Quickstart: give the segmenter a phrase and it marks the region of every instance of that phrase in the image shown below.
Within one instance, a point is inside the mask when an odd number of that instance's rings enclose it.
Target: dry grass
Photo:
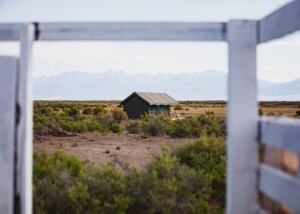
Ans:
[[[117,158],[122,161],[126,161],[129,165],[135,166],[142,169],[146,163],[153,159],[153,157],[160,153],[162,144],[168,145],[166,146],[170,148],[174,146],[181,145],[182,143],[194,141],[196,139],[175,139],[168,137],[153,137],[145,139],[142,139],[140,134],[128,134],[126,133],[118,134],[95,132],[87,132],[79,135],[67,137],[63,137],[43,136],[35,139],[33,145],[35,151],[39,151],[43,150],[51,154],[58,150],[63,150],[67,153],[74,154],[80,158],[88,160],[98,165],[115,160]],[[226,102],[181,102],[182,110],[175,110],[183,116],[197,116],[206,112],[209,111],[214,113],[216,117],[225,118],[226,116]],[[300,102],[264,102],[259,104],[264,115],[282,115],[292,117],[296,114],[296,111],[300,111]],[[108,101],[98,102],[94,102],[69,102],[76,104],[85,104],[91,106],[93,106],[100,103],[104,105],[107,110],[117,107],[119,103],[115,101],[113,102]],[[175,112],[174,107],[172,107],[170,111]]]
[[[126,134],[128,133],[119,134],[95,132],[86,132],[77,136],[65,137],[61,137],[47,136],[34,140],[33,147],[35,151],[44,151],[51,155],[60,149],[67,153],[75,155],[83,160],[88,160],[98,166],[104,163],[113,161],[117,159],[130,165],[141,169],[152,159],[161,152],[161,146],[166,145],[169,149],[182,144],[194,141],[194,139],[174,139],[170,137],[150,137],[146,139],[142,139],[140,134]]]
[[[181,114],[183,116],[197,116],[204,113],[207,111],[215,112],[214,113],[216,117],[224,118],[226,117],[227,107],[226,102],[218,101],[196,101],[194,102],[181,102],[182,110],[174,110],[174,106],[171,110],[172,112],[176,112]],[[294,117],[297,111],[300,111],[300,102],[262,102],[259,104],[264,116],[265,115],[268,115],[283,116]]]

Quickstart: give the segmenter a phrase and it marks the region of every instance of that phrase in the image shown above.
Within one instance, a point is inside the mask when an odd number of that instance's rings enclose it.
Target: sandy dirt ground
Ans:
[[[117,158],[119,160],[132,166],[134,166],[140,169],[142,168],[157,155],[161,152],[161,146],[166,145],[168,149],[172,149],[178,146],[195,141],[195,139],[174,139],[167,136],[161,137],[150,137],[146,139],[142,139],[140,134],[118,134],[94,132],[87,132],[76,136],[64,137],[43,136],[39,137],[35,136],[33,146],[35,151],[44,151],[50,154],[52,154],[57,151],[63,151],[68,154],[74,154],[82,160],[88,160],[98,166],[108,162],[110,162]]]

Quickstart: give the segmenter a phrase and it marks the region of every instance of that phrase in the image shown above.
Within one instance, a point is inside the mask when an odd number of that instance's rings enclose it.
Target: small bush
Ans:
[[[53,111],[53,109],[49,107],[41,107],[40,110],[40,114],[48,116],[50,116]]]
[[[298,116],[296,117],[300,116],[300,111],[296,111],[295,116]]]
[[[90,115],[93,114],[93,109],[91,107],[87,107],[83,109],[82,114],[86,115]]]
[[[120,133],[122,130],[122,126],[121,128],[120,124],[117,124],[115,123],[111,125],[110,130],[114,132],[115,133]]]
[[[101,105],[99,106],[98,106],[94,108],[93,109],[93,115],[103,115],[105,112],[106,114],[106,112],[105,108]]]
[[[97,116],[97,121],[102,124],[108,127],[111,126],[114,121],[113,117],[111,113],[106,113],[102,115],[98,117]]]
[[[75,117],[79,115],[80,113],[80,111],[74,106],[71,107],[66,110],[68,115],[68,116],[73,117]]]
[[[128,132],[132,134],[136,134],[140,133],[141,129],[141,125],[139,121],[129,121],[126,125],[125,127]]]
[[[150,137],[146,134],[143,134],[140,136],[142,139],[146,139]]]
[[[88,123],[87,124],[87,130],[90,131],[105,131],[108,129],[102,124],[100,124],[96,122],[90,122]]]
[[[167,125],[164,127],[164,131],[167,135],[172,136],[174,135],[175,129],[173,125]]]
[[[181,105],[176,105],[174,109],[177,110],[182,110],[183,109]]]
[[[78,144],[76,142],[72,144],[71,147],[78,147]]]
[[[116,150],[120,150],[121,148],[122,147],[118,146],[117,145]]]
[[[77,132],[80,133],[86,131],[87,131],[87,127],[85,123],[83,122],[76,122],[78,123],[74,123],[73,130],[73,132]]]
[[[152,136],[160,136],[165,134],[164,130],[165,124],[166,126],[167,121],[166,121],[164,116],[153,116],[148,118],[148,121],[144,122],[143,127],[144,132]]]
[[[212,195],[211,197],[217,200],[220,205],[225,206],[225,190],[226,184],[225,180],[226,174],[226,149],[225,145],[224,140],[218,139],[218,141],[213,137],[203,136],[197,141],[192,144],[178,148],[173,154],[179,159],[180,163],[184,164],[196,170],[200,170],[204,171],[206,175],[212,178]]]
[[[128,118],[127,114],[122,109],[116,108],[112,110],[111,109],[111,113],[115,122],[119,123],[123,121],[126,121]]]
[[[61,153],[56,153],[53,157],[49,156],[44,153],[34,153],[34,173],[33,177],[34,213],[146,213],[209,213],[209,206],[208,202],[210,179],[203,172],[194,170],[185,165],[180,164],[179,160],[175,157],[170,155],[168,151],[164,150],[162,155],[158,156],[155,160],[147,165],[145,170],[140,172],[135,169],[128,169],[126,175],[110,164],[98,169],[88,165],[73,156],[68,156]],[[110,154],[109,149],[105,153]]]
[[[168,128],[167,131],[167,132],[170,136],[178,138],[193,137],[198,137],[200,136],[200,132],[198,121],[192,118],[185,118],[185,119],[173,121],[172,128]]]

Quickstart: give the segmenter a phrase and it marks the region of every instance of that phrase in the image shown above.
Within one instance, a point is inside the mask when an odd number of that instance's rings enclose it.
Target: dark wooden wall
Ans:
[[[148,113],[148,107],[149,105],[144,100],[137,96],[134,96],[124,104],[124,110],[127,114],[129,118],[139,118],[142,114],[147,113]]]

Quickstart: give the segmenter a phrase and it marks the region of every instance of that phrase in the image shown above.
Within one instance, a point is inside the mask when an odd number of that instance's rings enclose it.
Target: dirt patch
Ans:
[[[57,151],[61,151],[78,156],[81,160],[88,160],[98,166],[112,161],[116,158],[123,162],[125,162],[131,166],[134,166],[140,169],[142,168],[157,155],[161,152],[161,146],[165,145],[170,149],[196,140],[194,139],[174,139],[168,136],[160,137],[150,137],[146,139],[141,138],[141,135],[137,134],[126,134],[128,133],[120,134],[93,132],[88,132],[75,136],[64,137],[44,136],[35,138],[33,144],[34,151],[44,151],[50,154],[52,154]]]

